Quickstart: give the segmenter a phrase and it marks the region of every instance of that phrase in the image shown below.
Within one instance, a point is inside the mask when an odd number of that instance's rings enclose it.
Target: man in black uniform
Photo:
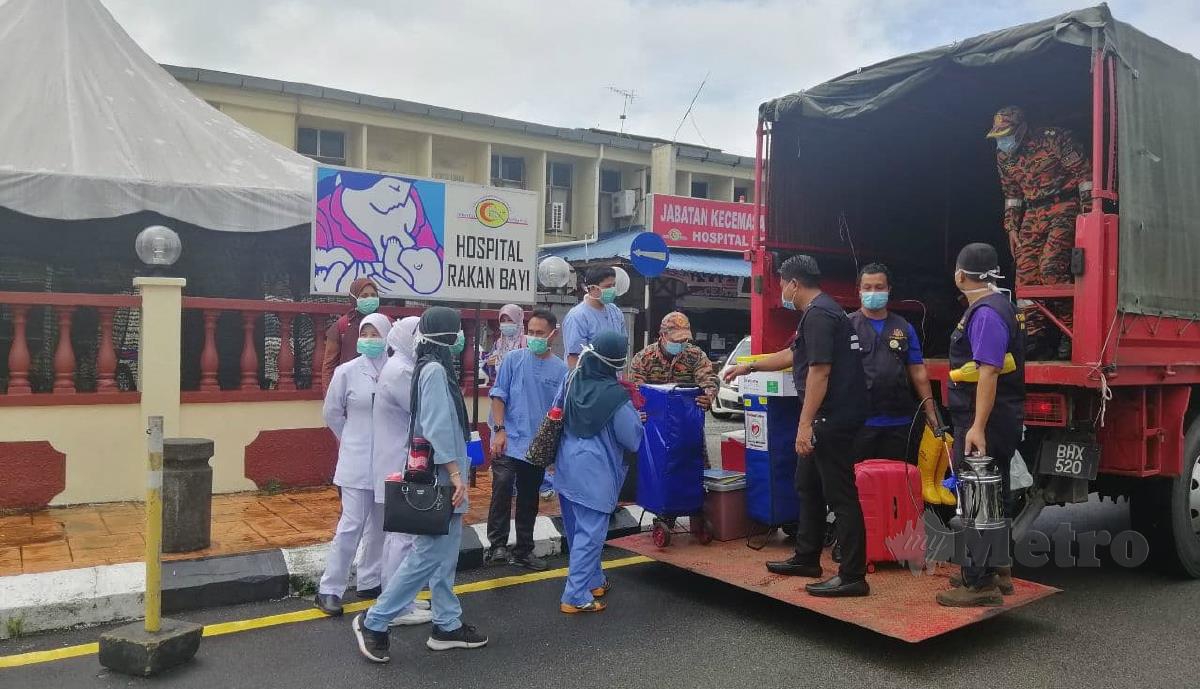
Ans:
[[[915,446],[921,437],[921,428],[912,429],[919,401],[928,425],[936,429],[937,419],[932,392],[917,333],[910,323],[887,308],[891,286],[891,273],[884,264],[872,263],[862,268],[858,277],[862,308],[849,316],[861,344],[870,402],[870,412],[863,429],[856,437],[854,450],[855,460],[886,458],[914,462]]]
[[[952,370],[974,363],[978,370],[978,382],[949,382],[949,406],[954,432],[954,462],[962,468],[964,455],[991,456],[1002,479],[1002,505],[1008,502],[1010,464],[1022,435],[1025,395],[1024,378],[1025,334],[1023,321],[1008,297],[996,289],[995,282],[999,275],[997,252],[990,244],[976,243],[965,246],[958,256],[954,278],[957,287],[967,298],[969,306],[950,338],[949,363]],[[1012,593],[1011,569],[982,566],[963,566],[961,576],[952,579],[953,589],[937,594],[937,603],[951,607],[998,606],[1003,604],[1002,594]],[[1011,357],[1016,368],[1005,374],[1006,357]]]
[[[820,559],[825,529],[827,504],[836,515],[836,533],[843,552],[838,575],[822,582],[805,585],[809,595],[830,597],[863,596],[870,594],[866,575],[865,529],[854,476],[852,446],[867,414],[867,395],[859,340],[842,307],[819,289],[820,268],[812,256],[795,255],[783,263],[780,270],[784,308],[803,310],[794,345],[754,363],[733,367],[725,376],[727,380],[756,371],[780,371],[791,366],[802,409],[795,444],[797,456],[796,487],[801,502],[794,556],[787,560],[767,563],[769,572],[817,578],[822,575]]]

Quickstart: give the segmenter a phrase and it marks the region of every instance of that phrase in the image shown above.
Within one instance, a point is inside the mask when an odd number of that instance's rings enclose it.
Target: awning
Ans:
[[[693,250],[671,249],[668,270],[693,272],[736,277],[750,277],[750,264],[736,253]],[[540,252],[544,255],[552,255],[561,257],[569,262],[583,262],[593,260],[618,258],[630,261],[630,246],[634,237],[641,233],[636,231],[613,234],[590,243],[558,248],[551,245],[544,246]]]

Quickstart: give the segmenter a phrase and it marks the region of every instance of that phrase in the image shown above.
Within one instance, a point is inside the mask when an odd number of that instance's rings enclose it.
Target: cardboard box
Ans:
[[[739,391],[742,396],[773,396],[796,397],[797,393],[791,371],[781,371],[777,372],[754,372],[741,377],[739,381]]]

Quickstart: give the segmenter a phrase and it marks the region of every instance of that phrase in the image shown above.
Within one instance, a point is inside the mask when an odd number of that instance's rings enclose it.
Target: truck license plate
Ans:
[[[1038,473],[1091,480],[1096,479],[1100,456],[1100,446],[1088,443],[1067,441],[1047,441],[1042,444],[1038,469]]]

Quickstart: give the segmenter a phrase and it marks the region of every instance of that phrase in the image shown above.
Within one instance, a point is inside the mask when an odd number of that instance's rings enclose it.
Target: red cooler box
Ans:
[[[704,508],[704,517],[712,529],[714,539],[720,541],[729,541],[747,537],[750,529],[750,522],[746,509],[746,485],[744,473],[725,470],[706,470],[704,484],[705,491]]]
[[[721,452],[721,468],[727,471],[746,472],[745,447],[745,430],[722,433]]]

